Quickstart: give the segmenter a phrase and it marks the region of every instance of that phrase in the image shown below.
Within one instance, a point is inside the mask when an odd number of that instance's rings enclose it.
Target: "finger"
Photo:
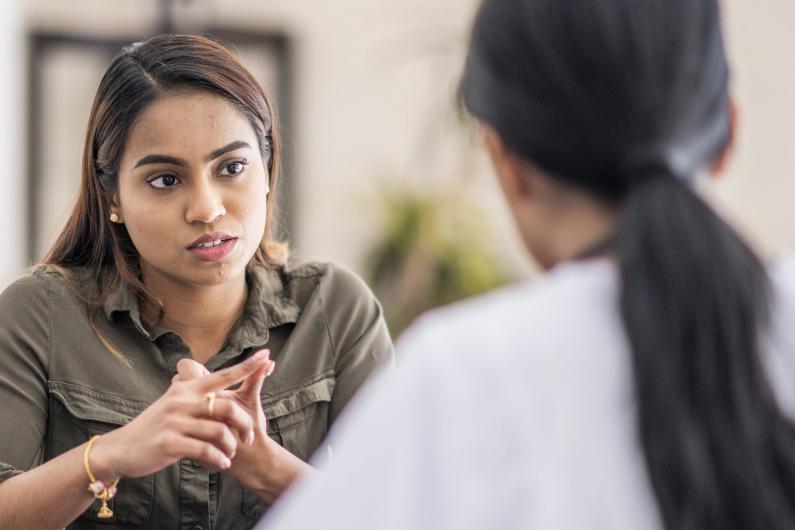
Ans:
[[[259,398],[264,381],[273,371],[275,367],[275,363],[272,363],[272,367],[269,367],[268,371],[258,378],[251,392],[256,403],[256,410],[258,415],[264,415],[262,408],[262,403],[260,398]]]
[[[203,441],[212,444],[224,454],[230,460],[234,458],[239,444],[238,440],[227,425],[222,422],[205,419],[191,419],[183,418],[175,422],[175,428],[183,435]]]
[[[209,372],[204,366],[193,359],[183,358],[177,362],[177,373],[181,376],[181,380],[192,380],[203,376],[209,374]]]
[[[261,376],[261,373],[268,370],[268,365],[274,363],[270,359],[269,363],[265,363],[259,372],[251,375],[242,383],[238,391],[247,392],[247,387],[252,385],[256,383],[257,378]],[[255,355],[260,352],[265,351],[269,352],[268,348],[256,351]]]
[[[179,449],[180,456],[197,462],[204,467],[217,471],[229,469],[231,466],[231,459],[226,456],[219,448],[210,443],[194,438],[187,436],[180,436],[176,442]]]
[[[253,432],[253,421],[248,413],[237,403],[233,400],[221,396],[217,396],[213,408],[213,415],[209,416],[209,412],[206,401],[200,406],[193,407],[193,416],[199,418],[205,418],[226,424],[231,429],[237,433],[239,440],[243,443],[247,443]]]
[[[175,383],[183,381],[179,373],[172,377],[172,384]]]
[[[240,395],[244,396],[248,399],[259,395],[259,390],[253,391],[254,387],[258,386],[261,389],[262,384],[260,380],[262,380],[272,374],[275,367],[275,362],[271,360],[263,366],[259,371],[251,375],[246,379],[245,379],[240,387],[237,391]]]
[[[261,429],[267,433],[268,417],[265,415],[261,399],[256,399],[256,407],[255,418],[257,418],[257,422]],[[259,395],[261,392],[262,385],[264,382],[265,378],[263,378],[260,383],[258,389],[256,390]],[[269,376],[275,368],[275,363],[270,371]],[[253,444],[253,438],[252,441]]]
[[[265,379],[272,374],[276,364],[272,362],[264,367],[257,373],[257,377],[252,377],[245,381],[248,382],[253,381],[250,387],[246,389],[249,395],[245,396],[239,396],[243,399],[246,399],[246,403],[250,403],[254,410],[253,418],[255,425],[259,425],[264,430],[267,425],[267,418],[265,417],[260,396]],[[248,441],[248,445],[252,444],[255,438],[255,434],[252,430],[251,437]]]
[[[267,350],[260,350],[243,362],[233,366],[194,380],[190,382],[195,387],[198,392],[205,393],[224,389],[242,381],[262,367],[268,360],[270,352]]]

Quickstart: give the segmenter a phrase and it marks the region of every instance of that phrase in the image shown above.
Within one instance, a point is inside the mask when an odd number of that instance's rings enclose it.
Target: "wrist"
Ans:
[[[269,437],[266,436],[260,451],[261,457],[261,467],[251,488],[256,492],[258,496],[267,502],[272,503],[298,478],[307,471],[312,469],[311,467]]]
[[[115,455],[115,443],[106,435],[102,435],[95,441],[88,454],[88,462],[92,473],[96,480],[101,481],[108,486],[121,477],[117,464],[118,461]]]

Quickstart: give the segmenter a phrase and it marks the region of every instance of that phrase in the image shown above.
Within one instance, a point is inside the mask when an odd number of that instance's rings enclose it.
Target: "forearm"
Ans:
[[[74,520],[90,506],[94,499],[93,495],[87,490],[88,480],[83,464],[83,452],[85,448],[83,444],[29,471],[0,483],[0,530],[55,530],[62,529]]]
[[[271,442],[263,451],[265,457],[255,460],[258,464],[256,485],[253,489],[259,497],[269,504],[273,504],[284,491],[296,480],[304,475],[315,471],[313,467],[303,461],[275,442]]]

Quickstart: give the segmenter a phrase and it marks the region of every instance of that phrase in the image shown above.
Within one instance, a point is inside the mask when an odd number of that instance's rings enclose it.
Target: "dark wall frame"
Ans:
[[[36,239],[39,233],[40,206],[39,202],[40,186],[43,181],[36,148],[41,137],[42,120],[41,109],[43,100],[41,58],[52,49],[77,46],[107,54],[108,65],[122,46],[144,39],[145,35],[137,35],[106,37],[96,37],[69,33],[41,32],[36,31],[28,34],[27,95],[27,118],[28,124],[26,144],[27,172],[27,184],[26,257],[28,265],[38,261]],[[279,75],[278,80],[276,108],[279,118],[281,131],[289,131],[289,135],[282,134],[282,138],[295,138],[295,122],[293,118],[294,71],[292,42],[286,34],[275,31],[254,32],[220,27],[212,27],[198,33],[212,36],[232,46],[242,46],[261,47],[268,50],[275,56]],[[294,231],[294,207],[293,180],[295,164],[293,141],[287,142],[283,141],[282,162],[279,202],[281,229],[279,236],[285,238]]]

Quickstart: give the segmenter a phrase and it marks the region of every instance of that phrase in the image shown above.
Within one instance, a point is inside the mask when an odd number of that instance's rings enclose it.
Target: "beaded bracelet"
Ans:
[[[110,485],[106,487],[102,481],[96,479],[91,470],[89,463],[89,453],[96,440],[101,437],[95,434],[88,442],[84,451],[84,467],[90,481],[88,491],[92,493],[96,499],[100,500],[102,504],[97,516],[101,519],[107,519],[113,517],[113,511],[109,508],[108,503],[117,493],[118,478]]]

